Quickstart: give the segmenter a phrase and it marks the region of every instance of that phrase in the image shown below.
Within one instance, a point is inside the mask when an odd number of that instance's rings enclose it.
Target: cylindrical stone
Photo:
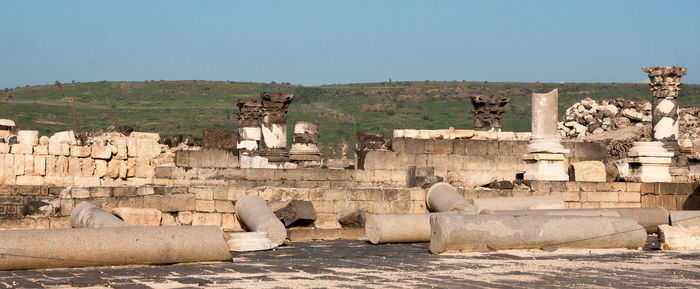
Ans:
[[[426,242],[430,241],[430,214],[384,214],[380,215],[374,214],[368,216],[365,222],[365,230],[366,236],[370,242],[374,244],[387,243],[401,243]]]
[[[469,251],[482,246],[487,245],[495,249],[531,249],[551,247],[558,248],[638,248],[644,246],[647,236],[645,231],[633,218],[613,217],[551,216],[533,215],[529,216],[497,215],[436,214],[431,217],[431,232],[430,251],[435,254],[450,251]]]
[[[619,213],[623,217],[630,217],[634,219],[649,233],[657,233],[659,225],[669,224],[669,213],[665,208],[661,207],[655,207],[651,208],[609,208]]]
[[[206,261],[231,261],[231,256],[220,228],[216,226],[166,226],[164,227],[126,227],[104,228],[56,229],[0,230],[0,270],[15,270],[53,268],[149,264],[164,264]]]
[[[512,197],[490,198],[479,198],[470,200],[470,201],[479,213],[484,210],[531,210],[554,209],[565,209],[566,207],[565,203],[560,193],[554,193],[550,195],[540,196]]]
[[[112,214],[105,211],[87,202],[81,202],[72,210],[70,218],[72,228],[88,228],[111,227],[118,227],[127,226],[127,224],[121,219]]]
[[[239,199],[236,204],[237,218],[248,231],[257,232],[268,232],[268,238],[276,245],[281,245],[285,240],[287,235],[285,227],[270,208],[266,204],[264,200],[258,196],[246,195]]]
[[[23,144],[30,145],[34,146],[38,144],[39,134],[39,132],[35,130],[19,130],[17,134],[17,139],[19,144]]]
[[[560,216],[595,216],[616,217],[620,217],[619,213],[613,210],[607,209],[594,208],[592,209],[553,209],[531,210],[482,210],[480,214],[510,215],[537,215]]]
[[[431,186],[428,191],[426,197],[426,204],[428,209],[432,212],[449,212],[451,211],[461,213],[476,213],[476,209],[472,204],[472,203],[465,199],[457,192],[455,188],[448,184],[443,182],[439,182]]]
[[[531,140],[544,139],[560,139],[560,135],[558,131],[558,90],[555,89],[547,93],[532,93],[531,100],[531,128],[532,132],[531,136]]]
[[[669,214],[670,225],[675,226],[700,229],[700,211],[694,210],[692,211],[670,211]]]
[[[686,74],[686,68],[669,66],[670,67],[643,67],[642,70],[648,73],[648,75],[653,96],[652,103],[652,141],[661,141],[667,143],[673,143],[677,141],[679,123],[678,118],[678,96],[681,77]],[[677,142],[672,146],[677,147]]]

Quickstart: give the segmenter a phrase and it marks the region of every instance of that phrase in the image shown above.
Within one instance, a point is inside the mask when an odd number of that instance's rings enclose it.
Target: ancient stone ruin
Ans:
[[[475,130],[492,131],[501,131],[501,122],[502,116],[506,109],[507,104],[511,101],[506,96],[500,95],[487,96],[485,95],[471,95],[471,101],[474,108],[472,112],[474,115]]]
[[[155,244],[157,236],[172,236],[166,247],[180,253],[194,242],[192,235],[204,236],[207,245],[173,259],[146,253],[132,262],[149,264],[226,259],[220,251],[250,251],[271,249],[288,241],[302,241],[357,238],[377,243],[394,242],[430,242],[431,253],[470,250],[585,248],[635,248],[645,245],[649,233],[665,237],[667,248],[700,248],[700,242],[681,244],[670,241],[679,236],[694,236],[682,226],[697,226],[700,206],[700,157],[693,142],[674,151],[671,144],[698,127],[697,109],[688,109],[679,119],[676,99],[680,77],[686,72],[680,68],[655,68],[649,69],[655,99],[652,105],[620,99],[596,102],[585,98],[567,110],[563,122],[558,122],[558,90],[530,94],[532,125],[530,132],[501,131],[500,121],[509,100],[504,97],[473,97],[476,129],[394,130],[391,137],[371,132],[356,132],[355,160],[327,160],[320,151],[318,123],[301,121],[294,124],[291,148],[287,149],[287,115],[295,95],[263,92],[258,100],[238,100],[238,131],[205,130],[202,146],[188,143],[166,146],[155,133],[107,131],[81,138],[69,131],[41,137],[37,131],[18,129],[11,120],[0,120],[0,229],[42,229],[38,230],[0,230],[0,240],[13,239],[12,243],[0,242],[0,254],[8,253],[6,244],[21,245],[17,238],[32,238],[33,254],[46,254],[41,248],[55,248],[54,242],[72,242],[86,236],[112,245],[125,244],[124,256],[136,256],[134,238]],[[611,145],[593,138],[635,127],[643,127],[646,122],[653,125],[653,138],[626,141],[624,153],[611,158]],[[69,266],[122,265],[129,262],[98,254],[99,261],[68,263],[35,263],[37,267]],[[0,269],[28,268],[33,265],[19,258],[0,264]],[[89,258],[74,245],[64,252],[72,257]],[[471,229],[487,233],[473,234]]]

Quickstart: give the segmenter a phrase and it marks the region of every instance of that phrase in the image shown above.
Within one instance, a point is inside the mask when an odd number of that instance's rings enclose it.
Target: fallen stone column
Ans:
[[[121,219],[112,214],[109,213],[87,202],[82,202],[73,209],[70,216],[71,226],[74,228],[88,228],[111,227],[116,227],[127,226],[127,224]]]
[[[613,210],[596,208],[594,209],[554,209],[532,210],[482,210],[479,214],[506,215],[535,215],[558,216],[593,216],[616,217],[620,217],[619,213]]]
[[[465,199],[457,192],[455,188],[448,184],[443,182],[432,185],[426,194],[426,204],[428,209],[432,212],[449,212],[451,211],[461,213],[476,213],[477,211],[473,204],[469,201]]]
[[[619,213],[623,217],[630,217],[634,219],[649,233],[656,233],[659,225],[665,225],[669,224],[669,213],[665,208],[661,207],[655,207],[651,208],[610,208],[610,210],[613,210]]]
[[[231,261],[231,256],[220,228],[215,226],[170,226],[168,227],[126,227],[104,228],[56,229],[0,230],[0,270],[13,270],[55,268],[148,264],[164,264],[206,261]]]
[[[552,209],[566,209],[565,203],[560,193],[555,193],[550,195],[542,196],[512,197],[490,198],[480,198],[469,200],[476,209],[478,213],[484,210],[529,210]]]
[[[680,227],[693,228],[700,229],[700,211],[669,211],[669,225],[676,227]]]
[[[430,248],[431,252],[436,254],[451,251],[468,251],[484,245],[497,249],[532,249],[548,247],[565,248],[636,248],[644,246],[647,236],[645,231],[633,218],[597,217],[565,216],[540,216],[486,215],[436,214],[431,217],[431,235]]]
[[[246,195],[237,201],[236,206],[237,218],[248,231],[255,232],[268,232],[268,238],[277,246],[282,244],[286,238],[286,228],[273,212],[266,204],[264,200],[258,196]]]
[[[676,227],[678,226],[660,225],[659,230],[658,237],[661,244],[661,248],[665,250],[700,250],[700,229],[696,228]]]
[[[386,214],[378,215],[374,214],[368,216],[365,222],[365,234],[369,241],[374,244],[389,243],[430,242],[430,218],[431,214]]]

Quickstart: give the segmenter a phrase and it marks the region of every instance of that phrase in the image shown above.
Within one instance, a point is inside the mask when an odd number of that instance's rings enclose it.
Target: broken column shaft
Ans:
[[[565,172],[564,163],[565,159],[564,154],[569,153],[569,150],[564,148],[561,144],[557,121],[558,117],[558,90],[555,89],[547,93],[532,93],[531,100],[532,129],[531,139],[527,147],[528,153],[523,158],[526,163],[526,172],[524,176],[526,180],[568,181],[569,177]]]
[[[216,226],[177,226],[155,227],[130,227],[100,228],[59,229],[0,230],[0,270],[12,270],[98,266],[153,264],[166,264],[205,261],[231,261],[231,255],[220,228]]]
[[[686,68],[682,67],[668,66],[670,67],[643,67],[642,70],[648,73],[653,98],[652,103],[652,140],[664,142],[664,147],[678,156],[679,146],[677,141],[679,124],[678,119],[678,96],[680,89],[680,78],[686,74]]]
[[[320,154],[318,146],[318,124],[311,122],[299,122],[295,123],[292,145],[289,154],[292,161],[320,161]]]
[[[501,124],[502,114],[506,111],[506,106],[511,100],[505,96],[501,95],[485,96],[487,95],[472,95],[471,99],[474,109],[472,112],[474,115],[475,129],[483,131],[501,131]]]
[[[560,248],[634,248],[643,247],[646,241],[646,232],[633,218],[605,217],[552,216],[476,215],[448,214],[437,214],[431,216],[431,232],[430,251],[435,254],[450,251],[470,251],[481,246],[487,245],[495,249],[533,249],[549,247]]]
[[[287,114],[289,109],[289,105],[294,98],[294,94],[273,93],[265,92],[261,94],[262,104],[262,123],[261,128],[262,132],[261,155],[266,158],[271,162],[285,162],[288,160],[286,148],[287,148]]]
[[[430,214],[386,214],[378,215],[374,214],[368,216],[365,225],[365,234],[369,241],[374,244],[387,243],[399,243],[426,242],[430,241]]]
[[[476,209],[477,213],[485,210],[528,210],[551,209],[565,209],[566,206],[561,193],[554,193],[550,195],[540,196],[510,197],[488,198],[478,198],[469,200]]]
[[[431,186],[426,195],[426,204],[428,209],[433,212],[447,212],[470,213],[475,213],[478,211],[471,202],[463,198],[463,196],[458,193],[455,188],[448,184],[443,182],[439,182]]]
[[[252,155],[256,154],[259,149],[259,145],[261,138],[261,120],[262,116],[261,107],[261,102],[257,100],[239,100],[237,104],[239,108],[238,119],[238,126],[239,141],[237,145],[237,148],[241,154],[246,153],[244,154]]]
[[[242,226],[253,232],[268,232],[268,238],[276,245],[281,245],[286,239],[286,228],[273,212],[266,204],[264,200],[258,196],[246,195],[239,199],[236,203],[236,215]]]
[[[82,202],[73,209],[70,216],[71,226],[74,228],[87,228],[110,227],[116,227],[127,226],[127,224],[121,219],[112,214],[105,211],[87,202]]]

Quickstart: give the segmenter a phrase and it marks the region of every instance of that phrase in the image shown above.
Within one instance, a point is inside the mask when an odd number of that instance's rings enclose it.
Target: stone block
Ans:
[[[177,213],[177,222],[180,224],[186,225],[190,225],[192,222],[192,215],[193,213],[189,211],[181,211]]]
[[[115,158],[119,159],[124,160],[128,158],[128,148],[126,138],[122,137],[118,137],[113,139],[113,143],[117,150],[116,155],[115,153]]]
[[[24,155],[24,175],[34,175],[34,156],[30,154],[28,155]]]
[[[317,228],[324,229],[338,229],[342,227],[338,221],[338,217],[335,214],[319,213],[318,212],[316,221],[314,223]]]
[[[222,214],[222,220],[221,225],[222,229],[227,230],[242,230],[235,217],[235,214]]]
[[[140,208],[122,207],[112,209],[112,213],[117,216],[121,218],[124,222],[131,226],[160,226],[161,223],[162,213],[158,210],[150,208]]]
[[[161,219],[160,226],[176,226],[178,225],[175,217],[173,214],[166,213],[162,213],[161,215]]]
[[[436,139],[434,142],[434,153],[437,154],[452,154],[453,152],[454,141],[450,139]]]
[[[33,158],[33,162],[34,174],[39,176],[43,176],[46,175],[46,155],[35,155]]]
[[[12,144],[11,147],[10,153],[15,154],[31,154],[33,153],[33,149],[32,145],[26,144]]]
[[[150,165],[150,160],[143,158],[138,158],[135,163],[134,170],[134,176],[137,178],[153,178],[155,175],[155,167]],[[127,174],[128,176],[128,171]]]
[[[221,226],[222,218],[222,214],[218,213],[204,213],[196,212],[192,214],[192,220],[191,222],[193,226],[200,225],[210,225]]]
[[[577,202],[581,201],[580,193],[578,192],[562,192],[562,197],[565,202]]]
[[[638,203],[641,202],[641,194],[637,192],[619,192],[618,194],[619,202],[634,202]]]
[[[108,197],[112,196],[113,187],[91,187],[90,190],[90,197]]]
[[[297,226],[308,226],[316,220],[317,216],[313,206],[312,202],[308,201],[298,200],[293,200],[284,207],[275,211],[275,215],[280,219],[287,228]]]
[[[50,155],[63,156],[69,156],[70,154],[70,144],[66,143],[49,142],[48,148],[48,152]]]
[[[208,187],[196,187],[194,188],[190,188],[189,191],[190,193],[194,193],[197,200],[213,200],[213,190],[215,189]]]
[[[8,143],[0,143],[0,154],[6,154],[10,152],[10,147]]]
[[[108,162],[108,165],[107,172],[106,176],[114,179],[115,178],[119,178],[120,176],[120,171],[122,167],[122,163],[125,161],[114,158]],[[126,166],[123,167],[126,168]]]
[[[226,150],[216,149],[204,149],[199,151],[185,150],[176,151],[175,158],[175,165],[179,167],[208,168],[236,168],[240,166],[238,158],[235,153]]]
[[[80,159],[76,157],[69,157],[67,158],[68,162],[68,174],[72,176],[80,176],[82,173],[82,168],[81,159]]]
[[[44,180],[42,176],[35,176],[24,175],[20,176],[16,176],[16,185],[35,186],[39,186],[44,185]]]
[[[91,176],[93,177],[87,176],[73,176],[73,184],[77,186],[100,186],[101,184],[100,179],[97,177]]]
[[[87,146],[80,146],[74,145],[76,146],[70,146],[70,156],[75,157],[80,157],[84,158],[92,156],[91,155],[91,147]]]
[[[215,210],[216,212],[225,213],[235,213],[235,207],[233,202],[231,201],[216,200],[215,203]]]
[[[215,201],[211,200],[196,200],[195,206],[195,210],[199,212],[212,212],[216,211],[215,206]]]
[[[44,146],[35,146],[34,149],[33,147],[34,155],[47,155],[48,153],[48,146],[46,145],[42,145]]]
[[[700,250],[700,229],[696,228],[688,228],[665,225],[659,225],[659,241],[661,244],[661,248],[665,250],[696,251]]]
[[[24,169],[25,162],[24,155],[19,155],[15,154],[13,159],[12,157],[13,162],[12,165],[7,168],[11,168],[11,173],[15,176],[23,175],[25,170]]]
[[[619,200],[618,193],[616,192],[584,192],[586,193],[582,193],[582,201],[593,202],[618,202]],[[585,194],[585,198],[583,197]]]
[[[605,165],[600,161],[583,161],[577,162],[571,164],[572,171],[575,181],[580,182],[606,182],[606,174]]]
[[[112,148],[109,146],[94,145],[90,148],[91,150],[90,157],[94,159],[108,160],[111,159],[112,155]]]

